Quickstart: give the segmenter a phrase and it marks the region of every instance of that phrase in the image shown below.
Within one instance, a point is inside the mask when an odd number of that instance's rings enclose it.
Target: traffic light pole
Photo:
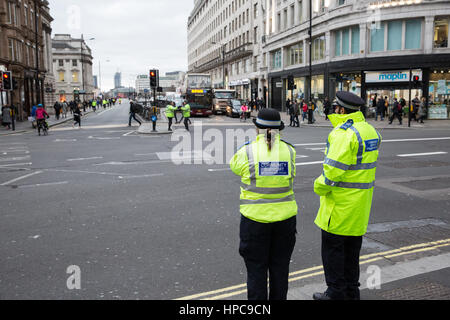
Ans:
[[[411,84],[412,78],[412,69],[410,69],[409,74],[409,101],[408,110],[409,108],[408,115],[408,127],[411,127],[411,113],[413,110],[413,108],[411,104],[412,102],[411,96],[412,86],[412,82]]]

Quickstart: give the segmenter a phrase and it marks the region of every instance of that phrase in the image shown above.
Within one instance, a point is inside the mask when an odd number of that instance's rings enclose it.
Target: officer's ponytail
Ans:
[[[265,137],[265,141],[268,147],[269,151],[271,151],[273,147],[277,134],[279,134],[279,130],[273,129],[268,129],[264,130]],[[260,129],[257,129],[258,133],[259,135],[260,133]]]

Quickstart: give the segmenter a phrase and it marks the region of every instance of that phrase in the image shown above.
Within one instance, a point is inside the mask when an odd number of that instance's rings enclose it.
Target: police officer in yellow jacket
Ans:
[[[320,207],[315,223],[322,231],[322,259],[327,287],[325,293],[314,293],[313,300],[324,300],[359,299],[359,258],[362,242],[362,236],[366,233],[371,209],[378,155],[382,138],[375,128],[366,122],[363,114],[359,111],[364,102],[361,98],[349,92],[337,92],[335,101],[333,105],[336,113],[328,116],[334,127],[328,138],[322,175],[314,182],[314,192],[320,196]]]
[[[168,120],[168,131],[172,131],[171,127],[173,122],[173,118],[176,117],[175,113],[177,108],[175,106],[173,102],[171,103],[170,103],[166,106],[165,113]]]
[[[254,121],[257,128],[257,137],[255,141],[248,143],[238,150],[231,160],[230,166],[232,171],[241,178],[240,212],[241,214],[239,251],[244,260],[247,270],[247,288],[249,300],[285,300],[287,296],[289,267],[290,260],[296,240],[296,217],[298,209],[293,190],[293,183],[296,172],[295,160],[296,152],[293,146],[281,140],[279,131],[285,129],[279,111],[272,109],[262,109]],[[267,278],[269,274],[269,296],[267,292]]]

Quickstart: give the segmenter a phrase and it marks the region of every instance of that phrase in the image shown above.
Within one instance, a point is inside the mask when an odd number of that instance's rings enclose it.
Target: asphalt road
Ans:
[[[49,136],[39,137],[35,132],[0,137],[0,299],[175,299],[244,284],[246,280],[245,266],[238,253],[239,215],[239,178],[233,175],[225,162],[241,142],[230,144],[227,135],[253,133],[251,123],[241,124],[239,120],[216,116],[209,119],[192,119],[199,122],[191,129],[191,136],[187,136],[182,125],[176,126],[175,135],[138,135],[136,126],[128,127],[128,102],[110,109],[87,115],[82,121],[82,129],[72,128],[71,123],[51,129]],[[450,238],[448,230],[450,197],[450,128],[409,130],[386,129],[381,132],[384,139],[379,161],[373,207],[370,223],[375,227],[384,226],[383,230],[365,238],[363,254],[378,252],[403,245]],[[313,192],[313,180],[322,173],[324,143],[329,132],[327,127],[286,128],[282,138],[297,146],[297,176],[294,187],[299,209],[297,242],[291,264],[292,271],[321,266],[320,247],[320,230],[313,224],[320,200]],[[407,231],[418,221],[427,221],[421,227],[429,227],[431,235],[422,239],[414,233],[392,233],[388,227],[399,223]],[[179,150],[181,146],[191,146],[195,152],[185,160],[193,163],[176,165],[171,160],[172,150]],[[68,290],[68,266],[78,266],[81,274],[81,289]],[[224,147],[214,150],[210,141],[221,141]],[[215,159],[218,164],[206,164]]]

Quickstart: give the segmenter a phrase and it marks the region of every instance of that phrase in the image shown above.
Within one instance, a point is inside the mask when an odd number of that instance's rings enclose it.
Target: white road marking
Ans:
[[[135,133],[135,131],[131,131],[129,132],[124,134],[121,136],[125,136],[124,137],[129,135],[133,133]]]
[[[319,147],[321,148],[305,148],[305,149],[313,151],[323,151],[327,148]]]
[[[424,153],[408,154],[402,154],[396,155],[399,157],[410,157],[421,156],[438,155],[447,154],[447,152],[427,152],[429,153]]]
[[[304,166],[309,165],[322,164],[325,162],[323,161],[313,161],[315,162],[310,162],[296,163],[296,166]]]
[[[17,187],[19,188],[28,188],[39,187],[52,186],[68,184],[70,182],[66,181],[62,181],[62,182],[43,183],[39,184],[29,185],[23,185]]]
[[[26,163],[22,163],[10,164],[0,165],[0,169],[2,167],[9,167],[20,166],[18,165],[23,166],[30,166],[33,164],[30,162]]]
[[[307,146],[322,145],[326,145],[326,143],[305,143],[303,144],[294,144],[294,146]]]
[[[154,174],[140,175],[136,175],[120,176],[117,178],[122,179],[133,179],[144,178],[153,177],[164,176],[164,174],[162,173],[157,173],[159,174]]]
[[[76,139],[58,139],[54,140],[54,142],[75,142],[78,140]]]
[[[30,152],[31,151],[23,150],[10,150],[6,151],[0,151],[1,154],[2,152],[2,155],[7,155],[11,153],[20,153],[29,154]]]
[[[1,162],[18,161],[21,160],[25,160],[30,158],[30,156],[22,156],[24,157],[20,157],[6,158],[1,158],[0,161]]]
[[[101,140],[118,140],[121,138],[119,137],[99,137],[89,136],[88,139]]]
[[[310,156],[302,155],[297,155],[296,158],[306,158]]]
[[[99,159],[103,159],[103,157],[101,156],[100,157],[96,157],[82,158],[68,159],[66,160],[70,162],[79,161],[92,160]]]
[[[0,186],[6,186],[12,183],[25,179],[38,174],[42,173],[44,171],[37,171],[32,173],[16,178],[11,180],[4,183],[0,184]]]
[[[431,141],[446,140],[450,140],[450,137],[438,137],[434,138],[419,138],[403,139],[399,139],[383,140],[383,142],[406,142],[423,141]]]

